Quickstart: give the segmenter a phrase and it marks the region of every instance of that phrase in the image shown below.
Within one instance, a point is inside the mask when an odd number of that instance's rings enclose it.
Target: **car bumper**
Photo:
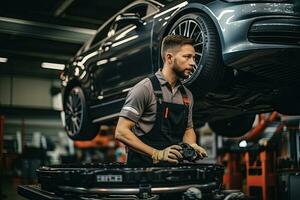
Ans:
[[[269,19],[259,20],[253,23],[250,28],[249,30],[248,37],[249,41],[253,43],[274,44],[299,45],[300,47],[300,19],[280,19],[274,18],[276,19]]]
[[[296,8],[296,4],[284,3],[250,3],[246,4],[228,3],[220,6],[220,1],[213,5],[208,5],[219,33],[222,50],[224,64],[228,66],[268,78],[289,83],[298,81],[296,77],[300,76],[300,43],[300,15]]]

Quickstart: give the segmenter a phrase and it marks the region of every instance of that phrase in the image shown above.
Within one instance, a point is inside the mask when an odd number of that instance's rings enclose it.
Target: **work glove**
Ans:
[[[182,155],[181,155],[180,151],[182,148],[178,145],[173,145],[161,150],[155,150],[152,155],[153,163],[155,164],[160,162],[161,161],[165,161],[176,164],[179,162],[178,159],[182,159]]]
[[[199,158],[204,159],[202,158],[207,157],[207,153],[205,149],[195,143],[194,144],[190,144],[191,148],[192,146],[198,154],[199,156]]]

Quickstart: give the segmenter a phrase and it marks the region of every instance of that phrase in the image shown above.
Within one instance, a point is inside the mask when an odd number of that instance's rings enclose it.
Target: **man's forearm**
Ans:
[[[155,149],[148,145],[147,145],[141,141],[138,137],[136,137],[134,133],[129,130],[122,130],[122,131],[117,133],[115,137],[118,140],[122,142],[128,146],[130,148],[136,151],[147,155],[150,157],[152,156],[153,152]]]
[[[196,134],[193,128],[190,128],[186,130],[183,137],[183,142],[186,143],[191,144],[196,143]]]

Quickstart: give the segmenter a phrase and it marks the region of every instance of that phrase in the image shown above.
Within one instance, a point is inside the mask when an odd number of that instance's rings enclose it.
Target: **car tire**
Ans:
[[[218,120],[214,121],[208,123],[213,132],[214,132],[218,135],[224,136],[227,137],[238,137],[242,136],[248,132],[252,127],[255,120],[255,115],[247,115],[243,116],[239,116],[232,118],[222,120]]]
[[[202,13],[191,13],[183,16],[178,19],[170,29],[169,34],[178,34],[194,39],[195,45],[194,45],[196,52],[196,65],[192,74],[188,79],[182,80],[191,90],[194,96],[202,96],[208,92],[214,89],[218,86],[224,75],[224,67],[221,54],[221,47],[217,30],[213,22],[206,14]]]
[[[65,122],[65,128],[68,135],[72,140],[90,140],[94,138],[97,134],[99,129],[99,127],[97,124],[93,124],[90,119],[88,113],[88,109],[87,105],[86,98],[83,91],[79,86],[74,86],[67,94],[64,102]]]

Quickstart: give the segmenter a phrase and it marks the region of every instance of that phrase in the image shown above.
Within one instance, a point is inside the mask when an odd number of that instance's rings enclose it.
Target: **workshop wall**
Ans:
[[[45,79],[29,77],[15,76],[0,76],[0,105],[3,106],[29,107],[34,108],[52,108],[53,106],[52,96],[50,92],[52,86],[58,86],[58,80]]]

